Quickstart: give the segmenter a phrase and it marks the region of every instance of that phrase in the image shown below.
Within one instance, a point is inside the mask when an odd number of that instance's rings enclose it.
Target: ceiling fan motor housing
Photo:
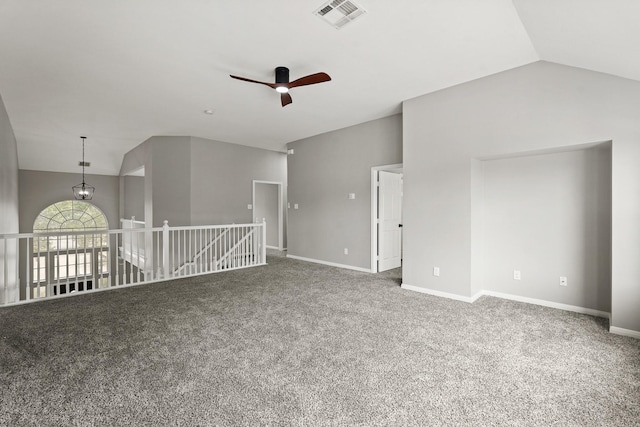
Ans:
[[[289,83],[289,68],[280,66],[275,68],[275,82],[276,84],[281,83]]]

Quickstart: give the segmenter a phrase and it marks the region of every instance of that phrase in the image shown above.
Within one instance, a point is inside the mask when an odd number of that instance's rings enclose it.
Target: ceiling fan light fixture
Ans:
[[[280,66],[275,68],[275,83],[264,82],[234,75],[230,75],[231,78],[243,81],[265,85],[277,91],[280,95],[282,107],[284,107],[292,103],[291,95],[288,93],[290,89],[302,86],[306,86],[326,82],[331,80],[331,78],[328,74],[321,72],[305,76],[292,81],[289,78],[289,69],[286,67]]]

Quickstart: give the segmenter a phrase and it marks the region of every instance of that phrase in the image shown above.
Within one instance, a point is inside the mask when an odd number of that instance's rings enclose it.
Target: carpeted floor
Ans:
[[[640,340],[608,334],[606,321],[583,315],[487,297],[471,305],[400,289],[400,270],[374,275],[312,264],[280,257],[270,257],[267,266],[0,309],[0,425],[20,426],[103,425],[316,425],[640,426]]]

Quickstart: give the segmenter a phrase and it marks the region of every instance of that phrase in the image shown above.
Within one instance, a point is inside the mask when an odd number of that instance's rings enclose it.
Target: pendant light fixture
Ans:
[[[81,136],[82,142],[82,160],[81,164],[82,168],[82,183],[72,187],[75,199],[80,200],[91,200],[94,193],[95,187],[87,185],[85,182],[85,165],[89,165],[85,161],[84,153],[84,149],[85,141],[86,137]]]

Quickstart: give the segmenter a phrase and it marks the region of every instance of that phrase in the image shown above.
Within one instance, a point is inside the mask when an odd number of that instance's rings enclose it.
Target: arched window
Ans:
[[[39,214],[34,223],[34,256],[33,271],[34,297],[86,290],[107,285],[109,271],[108,258],[108,225],[106,217],[102,211],[92,204],[77,200],[69,200],[55,203],[47,207]],[[43,282],[51,284],[49,290],[42,286]]]
[[[55,203],[46,208],[39,214],[34,223],[34,232],[80,231],[97,230],[108,230],[108,225],[106,217],[102,211],[93,205],[84,201],[74,200],[68,200]]]

